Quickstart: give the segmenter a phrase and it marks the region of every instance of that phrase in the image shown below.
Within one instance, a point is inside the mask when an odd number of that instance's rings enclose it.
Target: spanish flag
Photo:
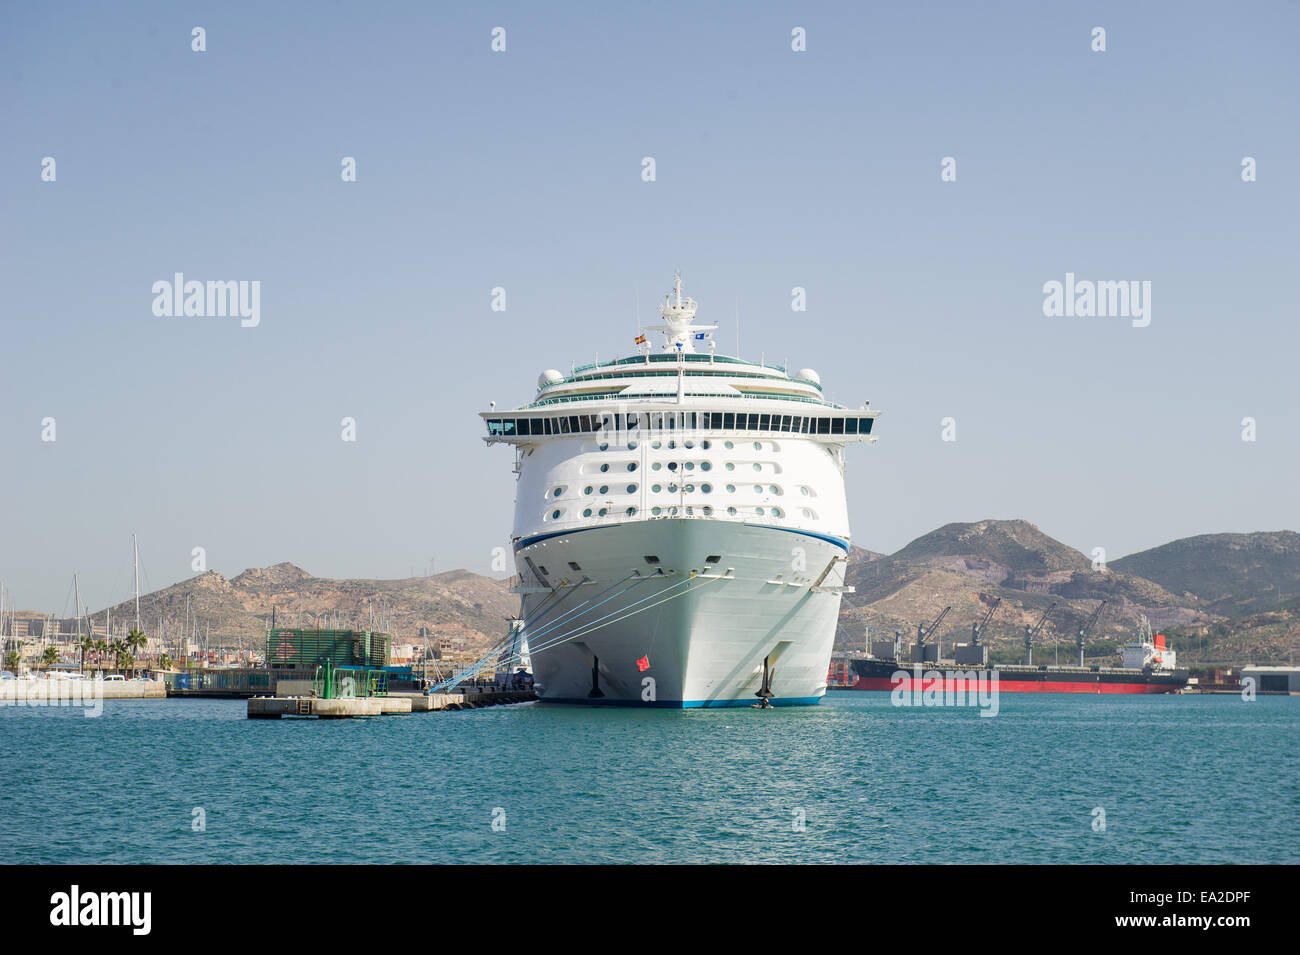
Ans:
[[[645,335],[639,335],[635,340],[635,344],[638,345],[645,344],[647,340]]]

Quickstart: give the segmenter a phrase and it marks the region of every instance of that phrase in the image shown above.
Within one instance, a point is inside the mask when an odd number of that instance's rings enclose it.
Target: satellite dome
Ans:
[[[819,385],[821,384],[820,375],[814,370],[807,367],[796,372],[795,378],[805,379]]]
[[[541,373],[538,379],[538,386],[539,390],[550,385],[556,384],[564,380],[564,376],[560,371],[552,369],[547,369]]]

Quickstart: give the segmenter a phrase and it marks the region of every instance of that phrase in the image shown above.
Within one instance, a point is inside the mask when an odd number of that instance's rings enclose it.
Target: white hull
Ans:
[[[824,695],[844,575],[845,542],[827,536],[722,520],[694,518],[630,521],[520,540],[516,558],[521,578],[536,580],[528,559],[555,590],[527,593],[523,609],[539,697],[549,701],[679,707],[745,705],[757,702],[767,657],[775,705],[816,703]],[[593,665],[598,695],[593,695]]]

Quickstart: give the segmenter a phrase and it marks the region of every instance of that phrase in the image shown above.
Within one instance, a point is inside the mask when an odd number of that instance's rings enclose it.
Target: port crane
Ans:
[[[1047,620],[1057,605],[1057,602],[1054,601],[1043,614],[1036,625],[1031,628],[1027,623],[1025,626],[1025,636],[1024,640],[1026,652],[1026,666],[1032,666],[1032,651],[1033,641],[1042,629]]]
[[[991,607],[988,609],[983,618],[978,624],[972,624],[971,645],[975,647],[980,646],[981,635],[1002,601],[1002,597],[996,597]]]
[[[1083,626],[1077,631],[1078,666],[1084,666],[1084,642],[1086,634],[1092,629],[1099,617],[1102,610],[1108,602],[1108,599],[1103,599]]]
[[[932,635],[950,611],[951,605],[945,607],[928,627],[918,623],[917,634],[917,645],[921,660],[913,662],[924,662],[924,648],[926,637]]]

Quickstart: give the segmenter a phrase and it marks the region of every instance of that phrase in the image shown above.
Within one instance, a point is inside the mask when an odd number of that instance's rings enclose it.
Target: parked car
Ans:
[[[104,677],[104,680],[110,682],[126,682],[126,678],[121,674],[110,674]]]

